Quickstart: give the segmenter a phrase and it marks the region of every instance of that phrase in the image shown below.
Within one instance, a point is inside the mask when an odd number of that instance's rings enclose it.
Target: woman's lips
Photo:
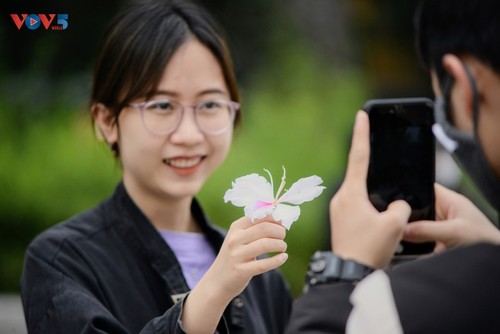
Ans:
[[[164,159],[164,163],[177,173],[183,175],[187,175],[196,172],[202,161],[206,157],[202,156],[197,156],[195,157],[179,157]]]

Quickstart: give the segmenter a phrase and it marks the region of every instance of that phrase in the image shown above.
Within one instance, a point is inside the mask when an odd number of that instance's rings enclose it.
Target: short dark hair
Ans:
[[[141,97],[149,98],[153,95],[161,79],[164,69],[176,50],[191,37],[195,37],[214,54],[220,65],[232,100],[239,102],[240,98],[232,62],[226,42],[221,30],[215,23],[207,11],[195,4],[185,0],[143,0],[132,3],[118,14],[111,22],[107,30],[98,55],[94,73],[91,97],[91,104],[101,103],[110,109],[115,123],[123,108],[134,99]],[[239,122],[241,112],[236,112],[235,125]]]
[[[415,14],[416,48],[419,59],[426,70],[435,70],[441,84],[446,76],[442,63],[442,57],[447,53],[473,56],[484,63],[489,65],[495,72],[500,73],[500,0],[422,0],[419,5]]]

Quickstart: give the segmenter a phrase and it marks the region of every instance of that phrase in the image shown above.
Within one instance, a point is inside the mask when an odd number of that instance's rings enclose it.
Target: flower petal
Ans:
[[[299,218],[300,214],[300,208],[297,206],[292,206],[284,204],[278,204],[274,210],[272,214],[273,218],[277,221],[281,221],[282,225],[287,229],[290,229],[291,226],[293,222],[294,222]]]
[[[272,213],[274,209],[274,205],[270,202],[269,205],[262,206],[255,206],[252,208],[249,206],[245,207],[244,212],[245,210],[245,216],[246,216],[250,219],[252,223],[257,219],[261,219]]]
[[[226,204],[229,200],[233,205],[240,207],[247,206],[255,207],[257,200],[268,202],[273,202],[273,191],[271,185],[264,177],[255,173],[244,176],[238,178],[232,182],[232,188],[226,191],[224,197]]]
[[[303,178],[300,179],[291,186],[287,192],[280,197],[279,201],[280,203],[285,202],[297,205],[301,204],[305,202],[310,201],[318,196],[322,193],[325,188],[324,186],[318,186],[324,181],[318,176],[314,175],[309,177]]]

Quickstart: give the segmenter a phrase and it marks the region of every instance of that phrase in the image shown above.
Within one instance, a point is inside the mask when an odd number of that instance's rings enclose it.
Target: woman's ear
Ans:
[[[454,125],[463,131],[472,132],[474,127],[473,114],[473,90],[472,85],[467,74],[464,62],[454,54],[447,54],[443,56],[442,64],[445,70],[453,78],[453,85],[451,89],[450,96],[451,109],[453,114]]]
[[[117,143],[118,139],[118,132],[117,121],[111,111],[104,104],[100,103],[96,103],[92,105],[91,110],[94,121],[95,128],[97,137],[107,142],[107,144],[111,147]]]

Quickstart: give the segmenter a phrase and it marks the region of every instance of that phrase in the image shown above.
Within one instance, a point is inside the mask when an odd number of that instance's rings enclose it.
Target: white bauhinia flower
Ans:
[[[270,214],[271,214],[274,220],[279,221],[288,229],[300,216],[300,210],[299,205],[305,202],[310,201],[319,196],[326,187],[319,185],[324,181],[316,175],[300,179],[296,182],[280,197],[286,182],[286,171],[283,166],[283,174],[279,188],[275,196],[272,176],[268,170],[264,169],[270,175],[270,183],[261,175],[255,173],[240,177],[232,182],[232,188],[226,191],[224,198],[225,203],[230,202],[234,205],[240,207],[244,207],[244,213],[252,222],[256,219],[261,219]]]

